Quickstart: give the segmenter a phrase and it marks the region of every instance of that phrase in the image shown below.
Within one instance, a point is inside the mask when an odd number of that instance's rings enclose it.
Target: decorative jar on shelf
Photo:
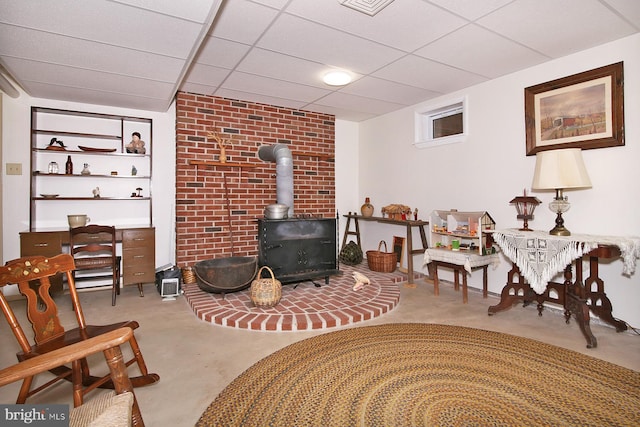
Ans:
[[[372,204],[370,202],[370,198],[366,196],[365,202],[361,207],[361,212],[362,216],[366,217],[370,217],[372,216],[374,212],[374,208]]]

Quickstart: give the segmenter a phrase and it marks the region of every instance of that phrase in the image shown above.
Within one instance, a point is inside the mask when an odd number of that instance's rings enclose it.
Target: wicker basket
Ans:
[[[250,297],[253,303],[257,307],[272,307],[278,304],[281,298],[281,293],[282,285],[280,281],[275,278],[272,270],[267,266],[262,266],[259,270],[251,285],[251,293]],[[267,269],[270,274],[271,278],[261,278],[262,269]]]
[[[383,239],[378,246],[378,250],[370,250],[366,252],[369,269],[373,271],[388,273],[395,271],[397,264],[397,254],[393,252],[387,252],[387,247],[386,243]],[[385,252],[380,251],[383,243],[384,245]]]

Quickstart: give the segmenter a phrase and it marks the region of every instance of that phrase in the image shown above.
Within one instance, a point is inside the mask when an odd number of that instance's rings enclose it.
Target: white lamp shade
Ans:
[[[532,188],[537,190],[554,189],[585,188],[592,187],[581,153],[581,149],[577,148],[571,149],[564,149],[543,151],[536,153],[536,163],[533,181]]]

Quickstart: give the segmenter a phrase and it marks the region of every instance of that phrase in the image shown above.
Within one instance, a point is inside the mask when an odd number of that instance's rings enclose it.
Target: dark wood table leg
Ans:
[[[439,296],[439,287],[438,268],[438,264],[436,261],[432,261],[429,265],[430,276],[432,277],[434,284],[434,294],[435,296]]]
[[[411,226],[408,222],[406,227],[407,231],[407,260],[408,280],[408,284],[411,285],[415,284],[414,280],[413,259],[413,252],[414,254],[412,243],[412,233]]]
[[[576,261],[576,280],[572,283],[572,268],[571,264],[566,267],[564,273],[565,283],[564,281],[566,291],[564,304],[566,321],[568,323],[572,313],[573,314],[580,329],[587,342],[587,348],[597,348],[597,340],[590,328],[590,320],[589,307],[586,301],[582,296],[584,293],[584,289],[582,281],[582,269],[581,258]]]
[[[482,265],[483,271],[483,298],[488,298],[488,265],[484,265],[483,267]]]
[[[599,278],[598,267],[600,258],[608,259],[620,256],[620,251],[618,247],[612,246],[600,246],[589,253],[590,273],[584,284],[584,293],[583,297],[587,302],[591,311],[603,321],[615,327],[617,332],[621,332],[627,330],[627,323],[621,320],[614,318],[612,314],[612,304],[604,291],[604,284],[603,280]]]
[[[492,315],[498,312],[511,308],[514,303],[521,301],[523,301],[526,294],[531,291],[530,286],[526,283],[517,266],[512,262],[512,268],[508,273],[508,277],[507,282],[501,293],[501,301],[496,305],[488,307],[488,315]],[[518,277],[518,282],[513,281],[516,274]]]

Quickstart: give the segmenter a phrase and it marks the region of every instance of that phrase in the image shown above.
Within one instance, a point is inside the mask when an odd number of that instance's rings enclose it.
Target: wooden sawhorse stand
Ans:
[[[358,220],[371,221],[388,224],[406,226],[407,261],[408,284],[414,284],[414,279],[413,256],[417,254],[422,254],[428,249],[428,245],[424,226],[429,224],[429,221],[413,220],[396,220],[388,218],[378,217],[366,217],[350,213],[347,215],[342,215],[347,218],[347,222],[342,244],[341,249],[346,245],[348,236],[352,235],[356,237],[357,244],[362,248],[361,243],[360,233]],[[422,245],[422,249],[413,249],[412,238],[412,227],[417,227],[419,231]],[[351,219],[354,219],[355,231],[350,231]]]

